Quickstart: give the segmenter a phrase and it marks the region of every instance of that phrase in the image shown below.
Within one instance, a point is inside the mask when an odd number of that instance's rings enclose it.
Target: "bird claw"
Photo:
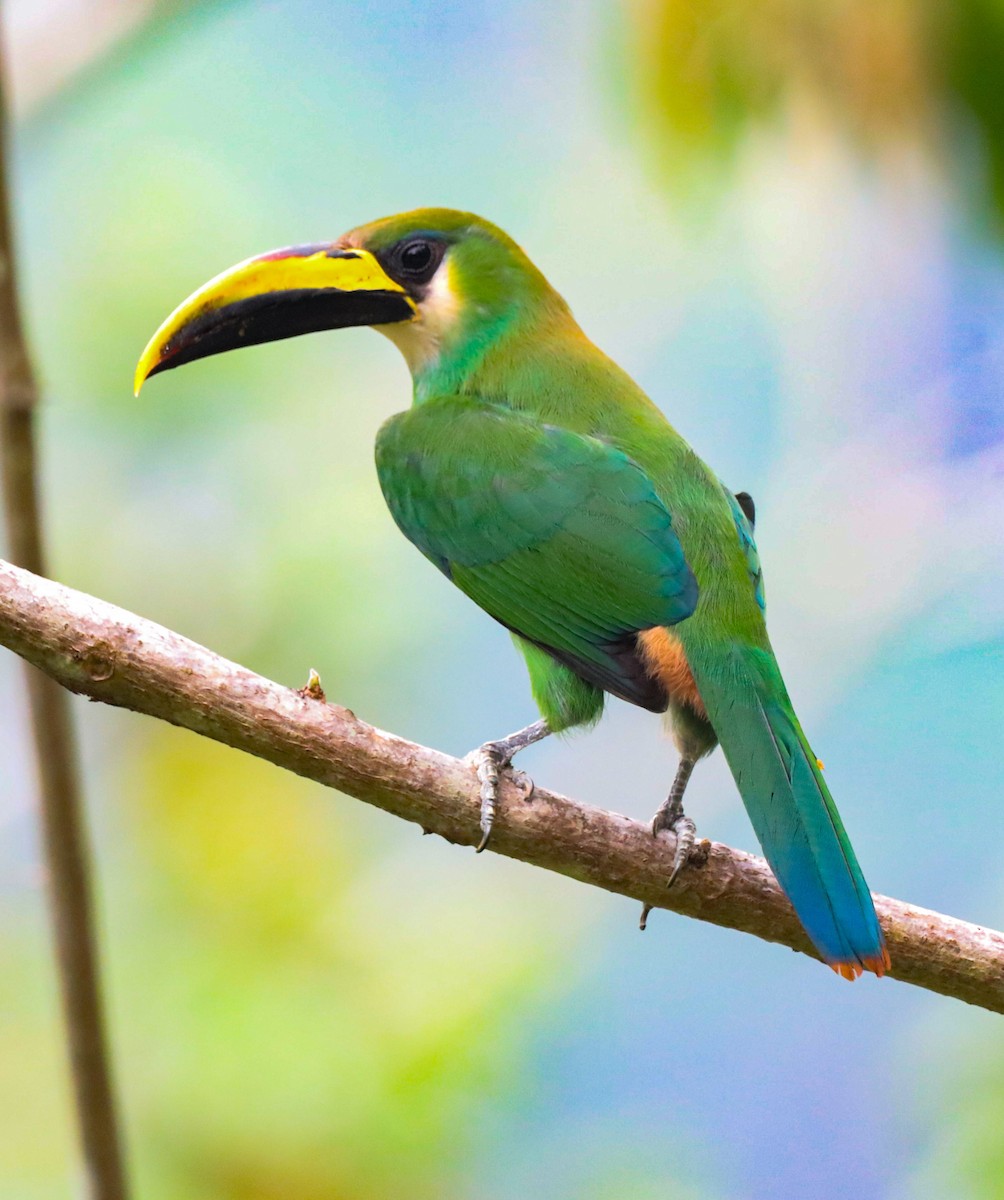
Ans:
[[[688,862],[696,841],[696,827],[694,821],[681,811],[676,813],[660,810],[652,820],[652,832],[654,837],[664,830],[674,833],[676,841],[673,865],[666,887],[671,888]]]
[[[678,877],[690,860],[696,841],[696,827],[692,819],[685,815],[683,804],[684,793],[697,758],[686,755],[682,755],[670,793],[653,818],[651,825],[652,833],[655,838],[664,830],[672,831],[676,840],[673,865],[666,887],[672,888]],[[639,927],[645,929],[648,916],[652,909],[652,905],[644,904]]]
[[[673,867],[667,883],[667,889],[672,888],[676,880],[683,869],[689,862],[691,853],[694,847],[696,839],[696,826],[692,819],[682,815],[676,823],[674,829],[677,841]]]
[[[690,861],[695,851],[696,835],[696,827],[693,820],[680,810],[676,815],[661,809],[652,820],[652,835],[657,836],[662,831],[667,830],[675,835],[676,841],[673,866],[666,885],[667,889],[672,888],[683,869]],[[654,906],[647,903],[643,905],[639,923],[639,930],[645,931],[649,914],[653,911]]]
[[[476,852],[481,853],[486,847],[490,838],[497,806],[502,771],[510,764],[496,742],[487,742],[473,752],[472,758],[480,785],[480,801],[481,805],[480,826],[483,835],[476,847]]]
[[[522,799],[526,801],[530,800],[535,789],[535,785],[533,780],[526,772],[519,768],[514,767],[510,764],[509,768],[510,772],[510,777],[514,785],[519,789],[522,794]]]
[[[502,773],[508,769],[513,783],[523,794],[523,799],[528,801],[534,790],[534,783],[525,772],[511,767],[511,760],[515,754],[548,736],[551,730],[545,720],[540,720],[503,739],[487,742],[471,753],[467,758],[474,768],[480,783],[480,800],[481,808],[480,825],[482,836],[475,849],[478,853],[482,852],[489,842],[498,803]]]
[[[480,826],[482,835],[475,852],[480,853],[488,846],[497,809],[503,774],[508,771],[512,782],[521,793],[524,801],[531,797],[535,786],[533,781],[527,773],[511,766],[511,760],[498,742],[488,742],[474,751],[471,757],[480,783],[480,795],[481,809]]]

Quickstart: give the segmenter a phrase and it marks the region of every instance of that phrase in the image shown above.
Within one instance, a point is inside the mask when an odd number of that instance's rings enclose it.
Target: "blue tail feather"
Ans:
[[[696,671],[698,686],[766,858],[823,959],[846,974],[866,968],[881,974],[889,962],[871,896],[818,763],[800,727],[772,659],[760,652],[737,650],[728,687]],[[764,663],[750,662],[750,655],[764,656]]]

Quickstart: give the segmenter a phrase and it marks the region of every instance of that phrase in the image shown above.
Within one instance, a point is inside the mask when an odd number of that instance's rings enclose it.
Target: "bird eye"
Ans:
[[[427,241],[421,240],[409,243],[402,248],[400,259],[402,268],[410,273],[421,273],[431,264],[433,257],[433,251],[431,246]]]
[[[391,253],[392,273],[397,275],[401,282],[424,284],[429,281],[441,262],[446,250],[445,245],[437,240],[426,237],[414,237],[398,244]]]

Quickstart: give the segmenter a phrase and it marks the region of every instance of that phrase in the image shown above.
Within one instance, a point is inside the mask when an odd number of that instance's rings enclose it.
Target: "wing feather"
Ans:
[[[480,606],[513,631],[544,648],[592,682],[645,707],[665,708],[665,695],[630,658],[637,632],[686,619],[697,604],[697,587],[666,506],[641,468],[624,453],[600,439],[534,421],[518,413],[466,396],[424,403],[388,421],[377,441],[377,472],[392,515],[406,536]]]

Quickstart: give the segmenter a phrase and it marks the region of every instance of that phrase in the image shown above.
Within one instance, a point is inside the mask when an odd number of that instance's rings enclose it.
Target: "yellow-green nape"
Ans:
[[[443,207],[422,207],[371,221],[352,229],[343,239],[347,244],[362,246],[377,252],[388,248],[409,235],[427,234],[440,237],[452,245],[473,236],[489,239],[513,252],[524,254],[518,244],[500,227],[475,213]]]

